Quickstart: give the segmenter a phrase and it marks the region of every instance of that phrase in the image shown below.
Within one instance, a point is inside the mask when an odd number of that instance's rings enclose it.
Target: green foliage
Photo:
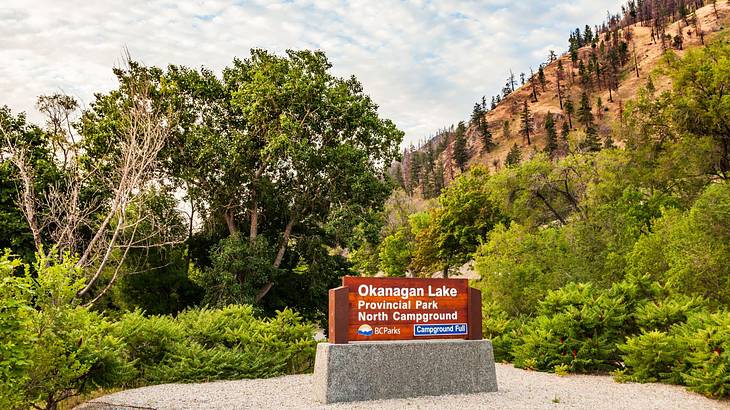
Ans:
[[[412,252],[413,242],[409,234],[411,230],[404,226],[393,234],[385,237],[380,246],[379,259],[381,269],[389,276],[405,276],[409,266],[412,256]]]
[[[211,306],[223,307],[232,304],[254,303],[258,291],[266,282],[273,279],[280,271],[272,266],[274,249],[261,236],[253,243],[241,235],[235,234],[220,241],[218,245],[211,250],[210,255],[212,266],[203,270],[198,271],[192,276],[192,280],[206,292],[202,303]]]
[[[495,301],[499,307],[511,315],[528,314],[534,312],[538,302],[546,295],[548,290],[556,289],[563,284],[563,268],[566,264],[569,244],[561,237],[557,229],[549,228],[533,233],[517,223],[512,223],[508,228],[503,225],[497,225],[489,234],[487,242],[478,249],[475,258],[475,269],[480,274],[481,280],[478,284],[488,299]]]
[[[558,138],[556,126],[553,115],[549,112],[546,117],[545,122],[545,126],[547,142],[546,144],[545,151],[551,158],[554,157],[558,148]]]
[[[455,179],[439,198],[439,206],[430,210],[426,219],[414,220],[413,232],[415,239],[413,270],[418,272],[429,273],[428,269],[439,268],[447,271],[450,267],[466,262],[494,225],[504,218],[489,198],[488,186],[489,174],[487,169],[482,167],[474,167],[464,174]]]
[[[690,351],[686,360],[689,370],[682,374],[685,382],[691,390],[716,398],[730,397],[730,313],[726,311],[721,311],[714,314],[707,314],[698,318],[705,326],[699,326],[693,331],[686,331],[686,341]],[[689,328],[694,324],[689,323]]]
[[[666,61],[667,69],[673,81],[672,104],[670,114],[674,122],[689,133],[692,138],[710,137],[713,143],[713,148],[707,160],[713,173],[724,179],[730,178],[730,142],[727,136],[727,128],[726,124],[730,123],[730,101],[726,92],[730,84],[730,44],[720,39],[706,46],[688,50],[681,59],[671,53],[667,53]]]
[[[619,345],[625,365],[630,373],[623,373],[620,379],[628,381],[651,382],[663,381],[673,383],[681,383],[682,379],[679,372],[683,354],[676,338],[663,331],[652,330],[627,339],[626,344]]]
[[[507,167],[509,167],[517,165],[521,162],[522,158],[522,153],[520,147],[516,144],[514,144],[508,153],[507,158],[506,156],[505,163]]]
[[[15,271],[20,267],[20,262],[16,259],[12,259],[7,252],[0,259],[0,375],[3,381],[0,387],[0,407],[9,409],[19,407],[23,404],[23,392],[21,387],[29,378],[27,371],[33,364],[29,361],[33,348],[33,334],[31,330],[32,321],[34,312],[31,303],[33,292],[32,280],[27,276],[14,276]]]
[[[574,372],[581,372],[611,369],[614,362],[618,359],[617,342],[621,341],[621,327],[628,314],[622,300],[598,291],[589,284],[579,284],[571,283],[557,291],[550,291],[545,299],[541,301],[538,310],[539,316],[527,324],[520,344],[514,348],[515,367],[524,367],[529,365],[539,370],[552,371],[557,365],[566,365]]]
[[[465,125],[463,121],[458,123],[454,136],[453,149],[453,157],[456,164],[462,172],[463,172],[469,158],[469,153],[467,149],[466,142],[466,129]]]
[[[666,282],[673,288],[688,295],[696,294],[726,306],[730,306],[730,267],[726,262],[730,249],[730,204],[730,185],[726,182],[711,184],[695,203],[689,211],[665,210],[662,216],[654,225],[654,232],[644,236],[637,242],[629,256],[630,268],[633,272],[649,273]]]
[[[216,310],[204,308],[184,311],[175,318],[167,316],[144,316],[138,311],[124,315],[115,325],[113,332],[126,342],[138,373],[139,383],[193,382],[223,379],[258,378],[311,371],[316,343],[313,338],[315,327],[303,321],[301,317],[290,310],[279,311],[274,318],[258,319],[251,305],[232,305]]]
[[[51,141],[53,137],[44,132],[38,127],[28,123],[24,114],[14,115],[7,106],[0,106],[0,153],[0,209],[0,230],[3,234],[0,238],[0,249],[10,249],[24,261],[32,261],[36,250],[32,234],[29,228],[22,210],[18,205],[19,184],[17,168],[6,154],[7,143],[11,141],[21,147],[28,150],[28,161],[34,170],[33,178],[35,183],[34,188],[36,192],[43,193],[45,189],[58,180],[58,168],[53,164]]]
[[[125,354],[124,342],[110,333],[111,323],[100,314],[78,304],[75,298],[76,294],[84,285],[83,272],[74,266],[72,258],[65,258],[61,263],[54,257],[39,257],[33,267],[35,273],[32,278],[30,267],[26,266],[24,275],[15,275],[13,271],[20,266],[6,254],[0,259],[1,301],[2,310],[0,319],[9,326],[22,327],[11,333],[2,332],[1,347],[3,376],[9,377],[0,390],[0,401],[9,408],[43,405],[47,408],[56,408],[58,403],[70,397],[101,387],[114,386],[129,380],[133,373]],[[11,319],[6,317],[7,312],[15,316]]]

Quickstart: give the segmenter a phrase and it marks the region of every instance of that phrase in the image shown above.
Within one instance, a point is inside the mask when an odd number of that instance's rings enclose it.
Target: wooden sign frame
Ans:
[[[350,288],[344,285],[347,277],[343,277],[343,286],[329,290],[328,339],[330,343],[339,344],[346,344],[351,341],[348,333],[350,325],[349,320],[351,308],[350,303]],[[467,286],[466,291],[466,312],[467,334],[459,336],[451,336],[448,338],[458,338],[470,340],[482,340],[482,332],[481,292],[477,289]],[[411,281],[419,283],[427,283],[432,279],[398,278],[406,282]],[[443,283],[449,279],[433,279],[434,282]],[[412,340],[416,338],[394,338],[391,340]]]

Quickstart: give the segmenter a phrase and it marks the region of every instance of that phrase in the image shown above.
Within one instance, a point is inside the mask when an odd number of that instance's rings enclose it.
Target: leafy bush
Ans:
[[[23,402],[23,393],[20,387],[28,378],[27,371],[31,364],[29,360],[33,345],[31,327],[33,310],[31,306],[32,286],[28,276],[17,277],[12,274],[20,265],[19,261],[11,259],[7,253],[0,257],[0,375],[2,379],[0,386],[0,408],[14,408],[20,406]]]
[[[628,338],[625,344],[619,347],[623,353],[626,369],[618,375],[620,379],[641,382],[653,382],[657,381],[687,385],[690,389],[711,397],[720,398],[730,396],[730,355],[727,351],[730,347],[730,313],[723,311],[710,313],[705,309],[698,308],[688,314],[684,322],[674,324],[666,331],[644,331],[639,335]]]
[[[681,212],[675,209],[665,211],[662,216],[654,224],[654,232],[644,236],[637,242],[628,257],[630,272],[653,275],[657,279],[668,284],[672,289],[687,295],[701,295],[722,306],[730,307],[730,266],[727,262],[727,257],[730,253],[730,197],[730,183],[722,182],[709,185],[688,212]]]
[[[563,268],[569,257],[567,253],[568,244],[556,228],[547,228],[534,233],[516,223],[512,223],[508,228],[499,223],[488,235],[488,242],[478,248],[475,257],[475,269],[480,275],[481,279],[477,284],[488,298],[496,302],[501,309],[513,316],[534,313],[538,302],[546,295],[548,290],[559,288],[564,283]]]
[[[34,267],[35,275],[31,276],[31,269],[26,265],[23,273],[18,275],[13,271],[21,265],[6,254],[0,258],[0,320],[3,324],[0,342],[0,368],[5,378],[0,388],[0,404],[5,408],[24,408],[41,405],[49,409],[55,409],[62,400],[97,388],[117,385],[126,381],[132,376],[131,368],[125,356],[124,344],[120,339],[110,334],[110,322],[100,314],[78,304],[76,294],[84,285],[82,272],[74,266],[74,261],[67,257],[60,261],[52,254],[48,256],[38,255]]]
[[[683,358],[683,353],[679,348],[677,338],[663,331],[653,330],[627,339],[626,343],[619,346],[623,355],[626,371],[621,374],[621,379],[629,381],[646,382],[655,382],[659,381],[673,383],[681,383],[681,366]]]
[[[493,302],[483,302],[482,309],[482,315],[483,319],[482,326],[483,337],[490,340],[492,343],[495,360],[499,362],[509,362],[513,360],[512,350],[516,340],[520,338],[522,331],[523,320],[520,318],[511,318],[492,301]]]
[[[525,367],[532,362],[537,370],[552,371],[559,365],[567,365],[572,372],[581,372],[611,369],[618,358],[616,343],[622,340],[621,328],[628,315],[625,305],[620,298],[611,298],[608,293],[596,290],[592,285],[571,283],[556,291],[550,291],[545,299],[539,303],[539,316],[527,324],[519,345],[514,348],[515,367]]]
[[[685,383],[692,390],[711,397],[720,398],[730,396],[730,313],[723,311],[712,314],[697,315],[694,321],[688,321],[686,328],[679,328],[679,337],[684,339],[689,348],[689,352],[685,359],[687,364],[688,370],[682,374]]]
[[[181,312],[176,319],[166,316],[145,317],[139,311],[124,315],[115,326],[115,334],[126,341],[138,372],[140,383],[187,382],[226,379],[255,378],[305,372],[312,369],[316,343],[313,338],[315,330],[313,325],[302,321],[299,315],[287,309],[268,319],[259,319],[255,317],[253,308],[248,305],[234,305],[219,309],[193,309]]]

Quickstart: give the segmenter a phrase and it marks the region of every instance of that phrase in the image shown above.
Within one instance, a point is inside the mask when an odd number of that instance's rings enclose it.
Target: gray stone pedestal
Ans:
[[[323,403],[416,397],[430,395],[463,394],[498,391],[491,341],[485,340],[424,340],[419,341],[367,342],[340,344],[320,343],[317,348],[314,373],[314,398]]]

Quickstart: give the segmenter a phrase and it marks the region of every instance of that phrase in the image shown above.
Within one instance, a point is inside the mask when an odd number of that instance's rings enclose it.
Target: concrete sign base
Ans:
[[[326,403],[401,398],[435,395],[462,394],[497,391],[495,364],[491,342],[487,340],[414,340],[416,341],[365,342],[342,344],[320,343],[317,347],[314,374],[314,396],[319,402]]]

